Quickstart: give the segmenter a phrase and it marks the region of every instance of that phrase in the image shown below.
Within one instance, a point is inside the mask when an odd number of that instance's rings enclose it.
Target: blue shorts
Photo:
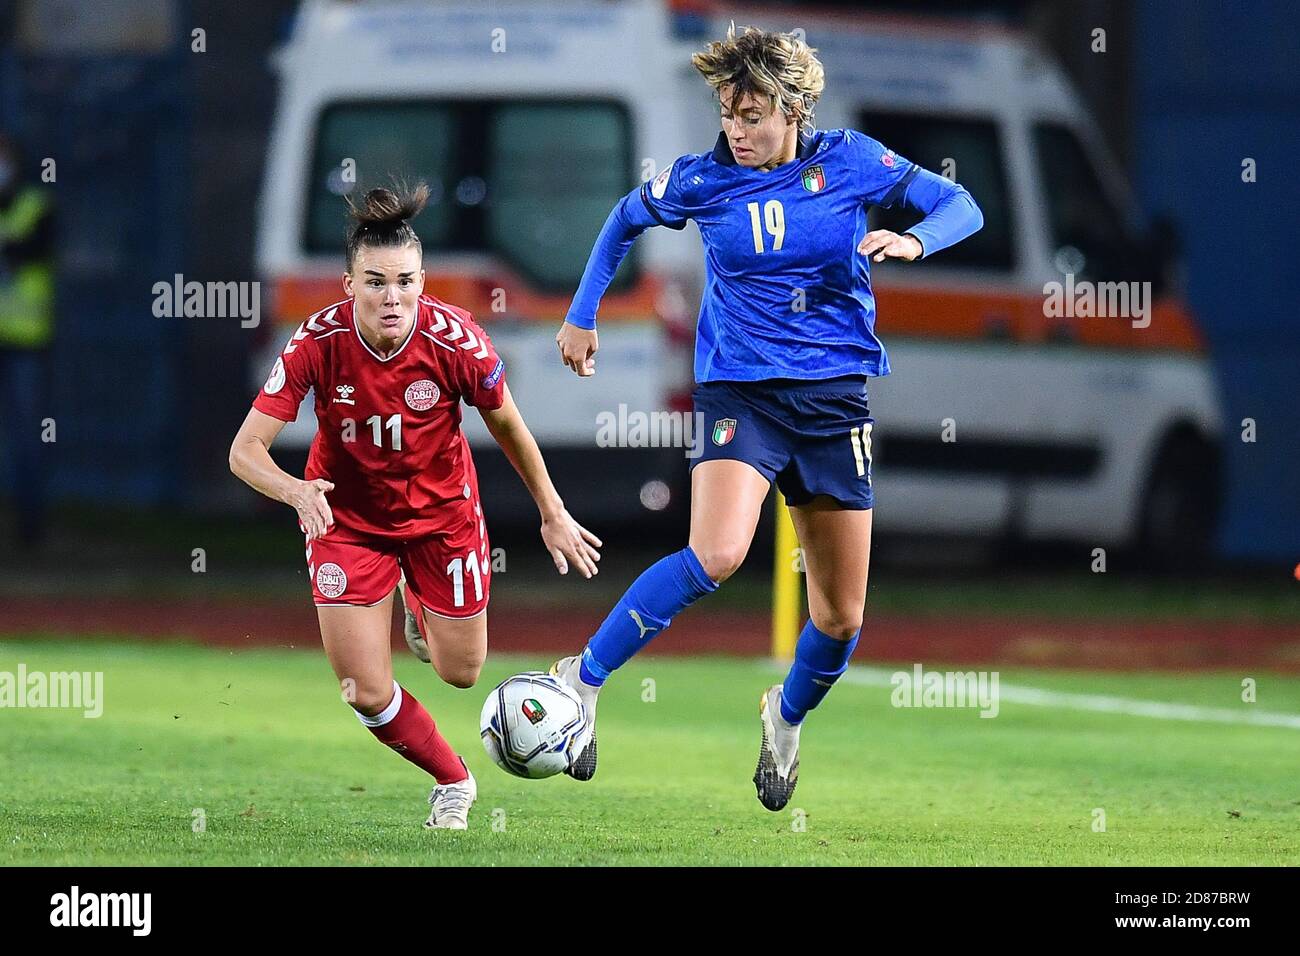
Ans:
[[[702,462],[714,460],[743,460],[776,484],[790,505],[808,504],[815,495],[828,495],[846,509],[865,510],[873,508],[871,464],[871,432],[874,422],[869,413],[865,376],[849,376],[815,381],[782,379],[751,382],[710,382],[697,385],[693,394],[696,422],[702,424],[701,451],[692,461],[692,469]]]

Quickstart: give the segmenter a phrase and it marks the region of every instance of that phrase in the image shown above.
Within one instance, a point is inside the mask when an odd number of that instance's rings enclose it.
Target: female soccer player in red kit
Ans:
[[[422,245],[409,222],[424,206],[429,191],[422,185],[409,195],[371,189],[360,207],[353,206],[343,286],[348,298],[311,316],[291,336],[231,446],[230,465],[234,474],[264,495],[294,507],[306,537],[306,558],[326,654],[360,720],[378,739],[436,778],[427,827],[464,829],[477,790],[474,779],[418,700],[393,680],[390,645],[393,592],[404,575],[407,610],[414,613],[434,667],[443,680],[461,689],[474,685],[486,655],[490,554],[474,465],[461,426],[460,401],[474,405],[539,506],[542,538],[561,575],[574,565],[585,578],[595,574],[601,542],[568,514],[548,475],[542,456],[509,393],[500,357],[469,313],[423,293]],[[314,389],[318,427],[302,481],[277,467],[268,451],[284,424],[293,420],[308,389]]]

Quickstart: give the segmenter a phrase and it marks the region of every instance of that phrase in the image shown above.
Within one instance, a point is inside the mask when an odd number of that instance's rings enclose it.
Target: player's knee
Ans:
[[[861,609],[856,611],[841,609],[834,609],[813,616],[813,623],[821,632],[837,640],[848,641],[861,629],[863,618]]]
[[[392,701],[394,693],[393,685],[391,680],[385,684],[366,684],[358,681],[350,690],[353,696],[350,701],[352,708],[367,717],[372,717],[381,713]],[[350,689],[345,687],[345,693]]]
[[[710,579],[720,585],[737,571],[745,559],[747,548],[738,546],[722,546],[711,548],[694,548],[701,565]]]
[[[461,689],[467,689],[473,687],[477,681],[481,670],[482,662],[466,661],[451,663],[440,663],[435,661],[435,667],[441,679],[452,686]]]

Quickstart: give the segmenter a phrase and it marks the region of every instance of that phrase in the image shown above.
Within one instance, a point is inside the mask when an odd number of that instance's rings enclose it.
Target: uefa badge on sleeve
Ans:
[[[277,394],[284,387],[286,380],[286,373],[282,356],[277,358],[263,388],[267,395]]]
[[[662,199],[665,195],[672,169],[673,164],[671,164],[656,176],[651,185],[651,195],[656,199]]]
[[[737,421],[732,418],[718,420],[715,424],[712,435],[712,439],[715,445],[722,446],[726,445],[733,439],[737,425]]]

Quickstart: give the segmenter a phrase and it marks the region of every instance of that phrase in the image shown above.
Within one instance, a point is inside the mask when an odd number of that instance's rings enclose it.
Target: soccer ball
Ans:
[[[481,738],[488,754],[499,767],[516,776],[537,779],[552,776],[565,770],[569,765],[574,744],[588,718],[584,704],[575,692],[556,677],[540,672],[527,672],[508,678],[488,695],[481,712]]]

